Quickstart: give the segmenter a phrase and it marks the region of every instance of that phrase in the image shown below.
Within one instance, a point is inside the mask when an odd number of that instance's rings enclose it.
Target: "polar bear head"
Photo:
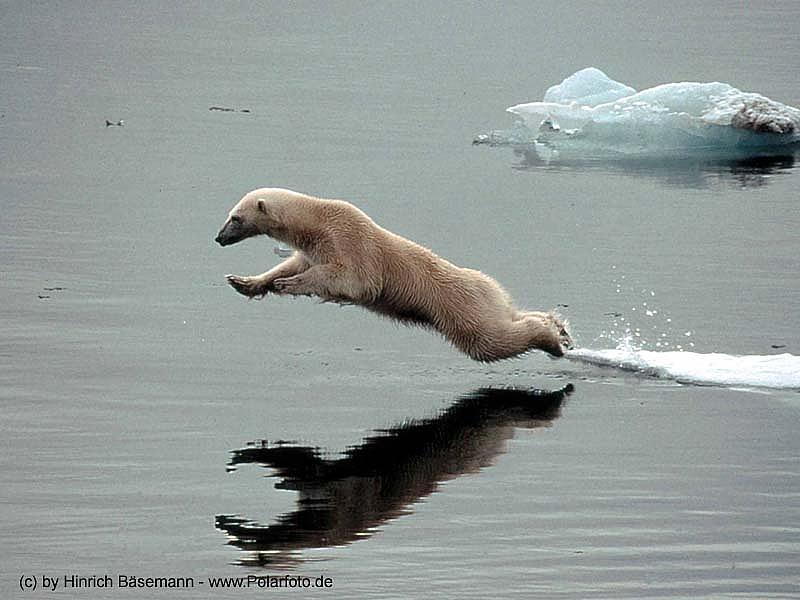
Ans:
[[[264,188],[250,191],[233,207],[214,241],[223,246],[231,245],[253,236],[264,234],[274,237],[276,232],[280,229],[286,210],[287,204],[294,203],[301,194],[278,188]]]

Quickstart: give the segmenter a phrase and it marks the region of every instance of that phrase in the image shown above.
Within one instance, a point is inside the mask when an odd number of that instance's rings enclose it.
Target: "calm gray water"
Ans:
[[[725,2],[648,3],[550,4],[332,3],[2,3],[0,47],[0,403],[0,597],[45,597],[44,578],[111,576],[115,588],[67,590],[62,598],[183,597],[187,592],[119,589],[119,576],[194,578],[193,598],[264,596],[362,598],[454,597],[463,598],[800,598],[800,398],[797,391],[693,386],[534,354],[492,366],[473,363],[429,332],[399,327],[363,311],[286,298],[247,302],[224,284],[224,273],[259,274],[278,260],[266,237],[221,250],[212,240],[231,205],[252,188],[270,185],[352,200],[388,228],[430,246],[452,261],[490,272],[527,308],[562,307],[581,347],[614,348],[625,328],[697,353],[800,355],[800,217],[796,155],[758,162],[693,161],[532,165],[507,148],[472,147],[474,134],[509,125],[505,106],[540,98],[547,87],[590,64],[639,89],[674,80],[719,80],[800,107],[800,4],[790,1],[747,7]],[[333,590],[211,590],[211,577],[330,577]],[[553,397],[529,392],[570,385],[572,392]],[[37,581],[34,595],[19,587]]]

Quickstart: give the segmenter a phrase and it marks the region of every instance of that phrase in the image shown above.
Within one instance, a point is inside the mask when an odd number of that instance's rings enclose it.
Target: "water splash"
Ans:
[[[715,385],[733,387],[791,389],[800,390],[800,357],[788,353],[769,355],[733,355],[721,353],[701,353],[694,351],[694,332],[678,326],[668,311],[660,306],[656,290],[631,285],[625,274],[619,273],[616,266],[612,265],[614,292],[620,298],[619,305],[628,307],[626,312],[617,311],[606,313],[609,323],[593,341],[592,345],[612,345],[609,349],[578,348],[567,352],[565,357],[573,361],[614,368],[647,376],[700,385]]]
[[[702,353],[683,351],[672,351],[660,352],[636,349],[622,345],[615,349],[595,350],[582,348],[569,351],[564,356],[571,360],[606,367],[611,367],[648,376],[700,385],[715,385],[733,387],[749,387],[800,390],[800,357],[788,353],[773,355],[732,355],[721,353]]]
[[[624,274],[616,274],[612,280],[616,294],[620,297],[620,305],[627,306],[627,314],[620,311],[607,312],[604,316],[610,321],[593,343],[604,341],[620,346],[634,349],[675,350],[679,351],[692,349],[696,346],[692,340],[694,331],[678,328],[673,322],[670,312],[659,305],[656,290],[648,288],[637,287],[629,284]],[[616,266],[612,265],[611,270],[616,273]]]

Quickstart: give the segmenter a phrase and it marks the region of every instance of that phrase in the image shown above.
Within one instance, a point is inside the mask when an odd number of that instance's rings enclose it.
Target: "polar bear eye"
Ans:
[[[236,224],[240,224],[242,220],[241,221],[241,217],[234,215],[235,216],[231,216],[231,222]]]

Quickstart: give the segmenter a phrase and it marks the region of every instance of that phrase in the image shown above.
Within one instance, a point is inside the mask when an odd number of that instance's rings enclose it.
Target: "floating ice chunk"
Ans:
[[[610,102],[635,94],[635,89],[610,78],[600,70],[594,67],[590,67],[581,70],[563,80],[561,83],[550,87],[545,94],[543,101],[549,103],[568,104],[573,103],[585,106],[595,106],[599,104]]]
[[[548,152],[586,153],[609,152],[626,154],[653,153],[688,150],[721,149],[754,150],[800,143],[800,109],[788,106],[756,93],[743,92],[727,84],[718,82],[706,83],[688,82],[664,84],[638,92],[609,78],[601,70],[590,68],[581,70],[547,91],[543,101],[520,104],[507,108],[531,133],[532,143],[547,146]]]

